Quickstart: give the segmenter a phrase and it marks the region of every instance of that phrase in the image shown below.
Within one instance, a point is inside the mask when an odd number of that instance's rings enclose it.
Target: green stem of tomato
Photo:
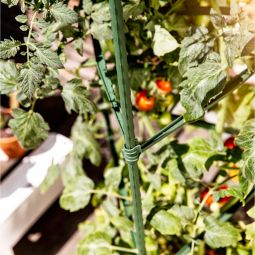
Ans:
[[[95,194],[105,195],[110,197],[114,197],[124,200],[131,201],[131,198],[129,197],[123,196],[115,193],[107,192],[103,190],[89,190],[88,193]]]
[[[116,246],[112,245],[108,247],[112,250],[125,252],[134,254],[138,254],[138,250],[136,249],[132,249]]]
[[[156,131],[155,133],[155,130],[152,125],[150,119],[149,121],[149,117],[145,114],[142,115],[142,120],[144,124],[144,126],[148,133],[150,137],[154,135],[155,135]]]
[[[29,48],[30,41],[32,33],[33,25],[33,24],[38,12],[36,11],[33,15],[31,21],[29,30],[27,39],[26,44],[26,52],[28,65],[30,65],[30,61]]]

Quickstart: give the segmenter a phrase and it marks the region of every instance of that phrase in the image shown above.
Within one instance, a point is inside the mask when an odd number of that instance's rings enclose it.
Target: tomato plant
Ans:
[[[224,146],[229,149],[230,149],[230,150],[235,148],[236,146],[235,142],[235,138],[233,137],[229,137],[226,141],[225,139]]]
[[[172,85],[170,81],[162,80],[157,80],[156,83],[157,86],[159,90],[160,90],[167,93],[171,92],[172,88]]]
[[[152,255],[163,254],[219,254],[238,254],[242,251],[254,252],[254,223],[246,224],[232,216],[235,210],[250,202],[254,193],[254,135],[255,131],[254,116],[254,85],[246,80],[254,74],[254,51],[252,47],[255,39],[254,21],[250,12],[253,4],[243,6],[234,1],[221,8],[216,1],[151,1],[129,0],[122,2],[125,25],[126,44],[129,67],[128,75],[134,101],[135,117],[138,123],[137,142],[142,145],[148,136],[156,134],[161,126],[165,126],[172,120],[172,127],[178,124],[180,129],[143,153],[138,161],[143,218],[147,253]],[[94,1],[88,0],[78,1],[74,9],[62,1],[45,0],[41,1],[1,1],[11,7],[19,3],[23,14],[16,17],[21,30],[28,32],[24,42],[9,38],[0,42],[0,85],[1,94],[16,94],[20,107],[13,110],[13,117],[9,124],[14,134],[25,148],[34,149],[48,137],[49,125],[35,109],[38,100],[54,95],[62,96],[67,112],[75,112],[79,115],[72,128],[73,150],[61,165],[51,165],[42,188],[44,192],[60,175],[65,186],[60,198],[60,204],[63,209],[73,212],[82,209],[91,202],[95,209],[93,220],[80,223],[79,228],[84,237],[77,245],[77,255],[93,254],[97,255],[138,254],[133,234],[133,218],[129,174],[119,146],[123,140],[113,140],[121,134],[109,120],[110,104],[106,99],[107,91],[98,75],[83,83],[82,70],[96,65],[94,55],[82,62],[73,70],[68,70],[66,51],[70,49],[83,57],[86,47],[91,41],[91,36],[100,42],[109,70],[106,78],[114,84],[112,88],[116,96],[115,109],[118,105],[119,94],[114,57],[109,2],[104,0]],[[88,177],[82,163],[85,158],[98,167],[102,158],[99,140],[103,137],[111,140],[112,158],[108,162],[104,172],[104,180],[98,184]],[[217,122],[208,122],[204,116],[210,110],[217,116]],[[18,53],[26,57],[25,63],[16,63],[12,60]],[[72,78],[65,82],[58,75],[64,71],[70,72]],[[235,69],[241,63],[245,70],[232,77]],[[254,207],[246,212],[254,219]],[[231,137],[223,142],[224,133]],[[100,121],[107,114],[108,121]],[[156,77],[165,77],[161,81]]]
[[[148,91],[146,90],[142,90],[136,94],[136,104],[137,108],[141,111],[149,111],[153,109],[155,105],[155,100],[153,96],[149,97],[148,95]]]

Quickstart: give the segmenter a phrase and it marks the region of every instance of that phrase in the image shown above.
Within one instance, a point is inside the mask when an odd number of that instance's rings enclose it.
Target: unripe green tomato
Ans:
[[[168,112],[166,112],[162,114],[161,115],[159,119],[159,121],[160,125],[164,126],[168,125],[171,121],[171,114]]]
[[[165,107],[168,107],[173,105],[174,103],[174,99],[173,95],[170,94],[166,96],[162,99],[160,100],[162,100],[160,104]]]

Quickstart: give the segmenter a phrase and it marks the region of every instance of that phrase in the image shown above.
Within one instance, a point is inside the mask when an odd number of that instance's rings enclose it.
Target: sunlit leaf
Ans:
[[[54,4],[50,7],[50,12],[55,19],[57,21],[66,24],[71,24],[76,22],[78,18],[77,13],[66,6],[67,5],[61,2],[59,2]]]
[[[246,121],[243,126],[239,134],[236,139],[236,141],[237,145],[244,149],[243,154],[242,152],[243,165],[241,169],[243,176],[250,182],[254,184],[255,176],[255,119],[249,119],[251,120]]]
[[[153,40],[154,44],[153,48],[154,54],[158,56],[162,56],[173,51],[179,47],[179,45],[175,38],[165,29],[163,28],[158,25],[156,25],[155,28],[155,32]]]
[[[220,221],[212,217],[207,217],[205,220],[205,225],[206,231],[204,236],[206,244],[213,248],[218,248],[232,246],[236,246],[237,242],[242,239],[241,238],[240,231],[229,223]]]
[[[59,57],[56,52],[55,52],[50,49],[45,47],[39,46],[40,47],[36,47],[36,54],[41,63],[45,64],[52,68],[57,69],[59,69],[63,67],[63,64],[61,62]]]
[[[180,93],[181,95],[181,105],[185,108],[186,112],[184,115],[185,120],[189,121],[198,119],[204,115],[204,106],[210,102],[210,100],[220,94],[225,85],[226,77],[227,79],[226,71],[222,68],[219,55],[215,53],[210,54],[207,59],[203,64],[202,64],[197,67],[188,69],[187,73],[188,79],[181,83],[180,86],[182,89]]]
[[[162,210],[161,210],[154,215],[150,223],[151,223],[152,226],[162,234],[165,235],[180,235],[181,227],[181,219],[175,215],[166,211]]]
[[[14,63],[10,61],[0,61],[0,93],[3,94],[8,94],[14,91],[15,91],[17,84],[18,72],[15,63]]]
[[[47,174],[45,178],[40,186],[40,191],[43,193],[45,193],[55,182],[59,176],[60,174],[60,169],[59,165],[54,165],[53,163],[48,169]]]
[[[20,70],[19,78],[18,79],[20,87],[20,90],[31,100],[33,97],[36,89],[38,88],[42,81],[42,79],[44,75],[45,69],[43,65],[39,64],[32,64],[32,65],[25,67]]]
[[[10,58],[15,56],[19,50],[19,48],[21,44],[22,43],[16,40],[5,39],[5,40],[0,42],[0,59],[5,59]]]
[[[81,117],[78,117],[73,127],[72,128],[71,134],[71,138],[74,144],[73,150],[75,154],[79,156],[81,158],[88,158],[94,165],[99,166],[102,158],[100,150],[100,146],[96,140],[95,139],[92,131],[89,127],[87,123],[83,122]]]
[[[13,132],[18,139],[22,145],[24,147],[28,149],[32,149],[36,147],[47,138],[48,134],[49,127],[40,114],[32,111],[27,112],[21,109],[14,109],[12,113],[13,117],[14,118],[9,121],[9,126],[11,127]]]
[[[89,99],[88,98],[88,93],[87,89],[83,86],[81,80],[77,79],[73,79],[63,86],[63,89],[61,94],[65,103],[66,108],[69,113],[71,113],[71,109],[78,113],[82,114],[83,113],[95,113],[96,109],[96,108],[93,102]]]
[[[88,204],[90,200],[91,193],[92,189],[93,191],[94,185],[93,181],[89,178],[85,176],[80,176],[72,180],[66,185],[62,194],[60,198],[60,204],[63,209],[68,210],[71,212],[77,211],[83,208]]]

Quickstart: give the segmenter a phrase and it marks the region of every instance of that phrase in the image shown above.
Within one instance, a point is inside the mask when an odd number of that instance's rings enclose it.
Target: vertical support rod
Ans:
[[[112,21],[112,27],[117,73],[119,90],[120,98],[120,102],[122,114],[123,127],[124,133],[125,145],[127,149],[132,149],[136,144],[134,129],[132,109],[131,98],[131,94],[128,75],[128,66],[127,59],[125,38],[124,31],[124,27],[123,12],[121,4],[121,0],[110,0],[110,9]],[[146,255],[145,245],[144,240],[144,230],[142,214],[141,203],[139,176],[137,161],[132,163],[128,163],[129,174],[131,186],[132,198],[133,214],[135,226],[135,231],[136,245],[138,249],[139,255]]]

